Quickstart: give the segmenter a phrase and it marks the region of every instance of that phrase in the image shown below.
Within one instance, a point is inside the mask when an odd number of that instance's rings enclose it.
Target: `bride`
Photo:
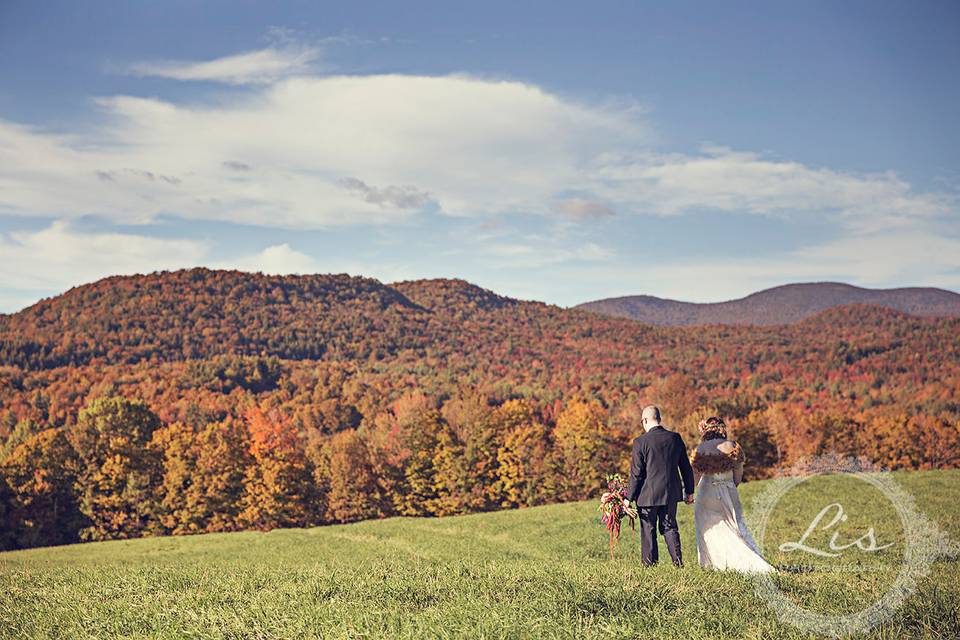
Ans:
[[[693,454],[692,465],[694,470],[701,475],[697,489],[697,498],[695,504],[695,523],[699,561],[701,566],[708,569],[729,570],[744,572],[776,572],[775,568],[764,560],[745,524],[742,507],[736,486],[741,482],[745,457],[740,445],[727,438],[726,426],[720,418],[712,417],[699,423],[701,442]]]

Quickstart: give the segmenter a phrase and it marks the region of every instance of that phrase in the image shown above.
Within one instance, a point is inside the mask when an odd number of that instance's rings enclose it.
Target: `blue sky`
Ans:
[[[954,2],[659,3],[655,2],[394,3],[234,2],[93,3],[0,1],[0,311],[14,311],[42,298],[107,275],[202,265],[279,273],[346,272],[390,281],[422,277],[461,277],[508,295],[566,305],[607,296],[645,293],[695,301],[725,300],[786,282],[836,280],[877,287],[924,285],[960,290],[960,130],[955,119],[960,97],[960,5]]]

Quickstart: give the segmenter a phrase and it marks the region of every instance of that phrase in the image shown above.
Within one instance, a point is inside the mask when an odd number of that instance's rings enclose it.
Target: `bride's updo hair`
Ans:
[[[701,420],[698,425],[698,429],[701,436],[701,441],[706,441],[716,439],[727,439],[727,428],[724,422],[720,417],[712,416],[705,420]]]

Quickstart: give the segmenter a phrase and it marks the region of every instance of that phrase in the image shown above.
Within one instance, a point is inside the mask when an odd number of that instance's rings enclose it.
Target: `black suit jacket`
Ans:
[[[680,435],[658,425],[633,441],[628,498],[636,501],[638,506],[663,506],[684,500],[684,494],[689,495],[694,494],[694,476],[684,443]]]

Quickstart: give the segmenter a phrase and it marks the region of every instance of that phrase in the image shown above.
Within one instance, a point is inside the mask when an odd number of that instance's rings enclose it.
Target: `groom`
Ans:
[[[657,528],[663,534],[671,559],[676,566],[682,566],[681,543],[676,519],[677,503],[681,501],[693,504],[694,482],[693,472],[687,454],[685,445],[679,434],[665,429],[661,424],[660,408],[650,405],[642,410],[642,423],[646,433],[633,441],[628,499],[637,503],[641,525],[641,548],[643,565],[650,566],[658,563]]]

